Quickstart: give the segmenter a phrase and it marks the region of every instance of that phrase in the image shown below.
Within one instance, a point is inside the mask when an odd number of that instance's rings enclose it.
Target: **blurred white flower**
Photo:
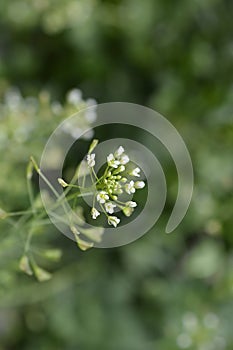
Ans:
[[[82,99],[82,92],[78,89],[72,89],[72,90],[68,92],[67,96],[67,100],[69,104],[76,106],[79,104]]]
[[[82,137],[84,140],[88,140],[92,139],[94,135],[94,131],[91,129],[90,129],[86,132],[85,133]],[[82,131],[83,133],[83,130]]]
[[[5,95],[5,101],[9,109],[9,110],[14,111],[18,111],[16,110],[20,109],[20,104],[22,101],[22,96],[18,88],[12,88],[8,90]]]
[[[98,106],[97,105],[97,101],[95,99],[91,98],[90,98],[86,100],[86,103],[88,107]]]
[[[60,115],[62,113],[63,109],[61,104],[59,103],[61,102],[55,101],[51,103],[51,108],[52,112],[56,115]]]
[[[87,109],[85,113],[85,118],[87,121],[87,122],[91,123],[95,122],[95,121],[97,117],[97,116],[94,110],[92,109]]]
[[[182,333],[177,337],[176,342],[179,348],[184,349],[189,348],[192,344],[192,340],[190,336],[188,336],[190,335],[186,333]]]

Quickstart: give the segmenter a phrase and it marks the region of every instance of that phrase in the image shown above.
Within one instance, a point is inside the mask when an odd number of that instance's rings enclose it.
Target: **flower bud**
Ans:
[[[126,217],[127,215],[127,217],[131,216],[134,210],[132,207],[124,207],[126,208],[122,208],[124,209],[122,210]]]
[[[64,188],[65,188],[69,185],[61,178],[58,178],[58,181],[60,185]]]
[[[145,187],[145,182],[143,181],[137,181],[136,183],[135,181],[134,187],[137,189],[141,189]]]

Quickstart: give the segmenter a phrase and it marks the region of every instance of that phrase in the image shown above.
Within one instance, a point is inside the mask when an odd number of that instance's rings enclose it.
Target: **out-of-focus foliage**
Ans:
[[[225,0],[186,1],[122,0],[49,0],[0,0],[0,82],[1,98],[0,133],[0,206],[9,211],[27,207],[25,170],[30,154],[39,157],[48,136],[59,122],[74,111],[65,98],[66,92],[75,86],[80,87],[85,96],[92,96],[100,102],[116,100],[141,103],[154,108],[166,116],[179,130],[190,151],[195,171],[195,188],[192,204],[184,221],[172,235],[164,235],[164,228],[176,196],[177,178],[170,159],[163,159],[169,185],[167,207],[162,219],[150,233],[131,245],[109,250],[94,250],[84,253],[79,252],[73,243],[50,227],[49,232],[43,229],[37,238],[48,236],[47,248],[62,249],[63,255],[52,280],[39,284],[18,271],[18,259],[21,254],[21,240],[5,221],[1,222],[0,269],[0,336],[2,349],[82,349],[131,350],[176,349],[207,350],[232,349],[233,297],[233,237],[232,233],[233,181],[232,151],[233,147],[233,61],[232,22],[233,2]],[[24,98],[16,91],[9,86],[19,88]],[[49,270],[56,269],[53,261]]]

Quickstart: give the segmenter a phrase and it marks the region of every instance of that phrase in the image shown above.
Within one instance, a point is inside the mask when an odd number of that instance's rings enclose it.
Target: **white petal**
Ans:
[[[124,149],[121,145],[116,151],[114,155],[116,156],[114,157],[119,157],[124,153]]]

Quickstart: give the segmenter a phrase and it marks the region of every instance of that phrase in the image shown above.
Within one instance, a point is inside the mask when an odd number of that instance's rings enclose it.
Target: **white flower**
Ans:
[[[106,212],[110,213],[108,214],[113,214],[114,210],[114,208],[117,206],[111,202],[106,202],[105,205]]]
[[[95,219],[100,215],[100,213],[97,209],[93,207],[91,211],[92,218]]]
[[[87,157],[87,162],[89,167],[94,167],[95,165],[95,154],[88,154]]]
[[[130,181],[129,183],[125,184],[125,190],[128,194],[135,193],[134,181]]]
[[[137,206],[137,203],[133,201],[128,201],[126,204],[127,207],[133,208]]]
[[[124,149],[121,145],[116,151],[114,154],[115,157],[117,158],[121,156],[124,152]]]
[[[145,187],[145,182],[143,181],[139,181],[135,182],[135,185],[134,185],[136,189],[141,189]]]
[[[90,129],[82,135],[82,137],[84,140],[88,140],[92,139],[94,135],[94,131],[91,129]],[[82,132],[83,134],[83,129]],[[78,138],[77,136],[76,138]]]
[[[104,204],[109,198],[108,194],[104,191],[100,191],[97,195],[97,201],[102,204]]]
[[[82,98],[82,92],[78,89],[73,89],[68,93],[67,98],[68,103],[73,104],[71,105],[77,106],[80,102]]]
[[[138,168],[133,169],[130,173],[130,175],[137,177],[140,177],[140,173],[141,169],[137,167]]]
[[[117,168],[120,164],[121,163],[117,160],[115,158],[113,154],[109,154],[107,157],[107,161],[109,166],[115,168]]]
[[[109,216],[108,219],[108,223],[109,225],[113,225],[114,227],[118,227],[116,226],[120,223],[120,219],[115,216]]]
[[[124,165],[128,163],[130,159],[129,158],[126,154],[122,154],[122,155],[119,160],[120,160],[120,164]]]
[[[56,115],[57,115],[61,114],[62,110],[62,105],[57,101],[53,101],[55,102],[52,102],[51,106],[52,112]]]
[[[94,108],[88,108],[85,112],[85,120],[86,118],[87,122],[92,123],[97,119],[97,116],[95,110],[92,109]]]

